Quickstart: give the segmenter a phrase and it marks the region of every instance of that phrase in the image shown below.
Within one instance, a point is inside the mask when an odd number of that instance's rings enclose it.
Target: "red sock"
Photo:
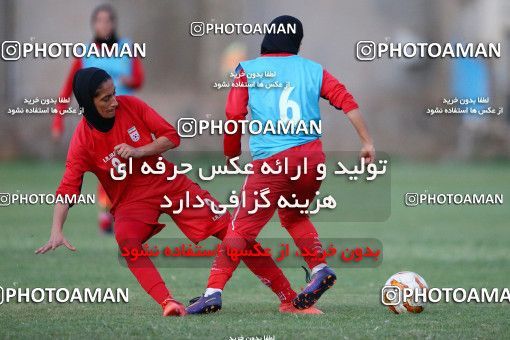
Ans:
[[[316,230],[314,226],[308,218],[299,218],[295,219],[287,225],[284,226],[287,230],[294,241],[296,245],[302,252],[306,249],[312,251],[317,251],[317,257],[305,257],[304,259],[307,263],[310,269],[312,269],[316,266],[323,263],[326,264],[326,260],[321,259],[321,255],[324,251],[322,247],[321,243]]]
[[[276,264],[272,258],[266,257],[246,257],[241,259],[247,266],[257,277],[277,295],[281,302],[289,302],[297,295],[291,287],[290,283],[281,270]],[[211,269],[211,272],[207,286],[209,288],[214,288],[223,289],[233,272],[237,267],[239,263],[239,259],[235,261],[231,259],[225,251],[229,247],[233,247],[237,249],[243,249],[253,247],[254,243],[245,241],[236,233],[229,234],[229,238],[224,238],[226,229],[215,236],[221,239],[223,238],[222,250],[216,258]]]
[[[297,295],[291,286],[288,280],[280,269],[271,257],[246,257],[242,259],[249,269],[267,286],[277,295],[281,302],[289,302]]]
[[[214,288],[223,290],[226,284],[239,264],[240,258],[233,258],[227,254],[228,249],[244,250],[247,246],[247,242],[235,232],[232,232],[225,236],[221,245],[218,253],[215,258],[211,268],[210,274],[207,285],[207,288]]]
[[[132,257],[125,257],[127,265],[142,287],[157,303],[161,304],[165,299],[171,295],[160,274],[149,257],[141,256],[132,261]],[[115,228],[115,236],[121,252],[125,246],[129,250],[135,248],[142,252],[142,244],[148,237],[153,230],[152,226],[136,221],[116,221]]]
[[[146,257],[138,257],[134,262],[130,258],[126,258],[128,267],[136,278],[144,290],[159,304],[160,304],[171,295],[160,274],[150,259]],[[142,248],[140,244],[140,251]]]

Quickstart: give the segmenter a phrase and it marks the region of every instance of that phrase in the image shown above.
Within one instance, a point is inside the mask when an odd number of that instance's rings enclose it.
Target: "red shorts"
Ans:
[[[277,209],[282,227],[288,227],[301,220],[309,218],[307,214],[301,214],[301,208],[278,208],[278,199],[282,196],[292,203],[296,198],[299,202],[307,199],[312,202],[321,185],[321,181],[316,178],[320,176],[317,170],[317,164],[325,162],[325,156],[322,150],[322,143],[318,139],[309,143],[288,149],[267,158],[252,161],[254,174],[247,175],[242,190],[245,195],[245,207],[239,207],[234,211],[230,228],[247,239],[255,239],[263,227],[271,218]],[[266,162],[275,170],[278,164],[283,164],[287,157],[288,167],[288,173],[270,175],[261,173],[261,166]],[[260,192],[268,188],[270,193],[265,196],[271,205],[266,208],[258,208],[255,213],[250,214],[250,210],[254,210],[256,201],[261,201]],[[304,163],[304,156],[307,160],[307,174],[301,174],[295,181],[290,178],[297,177],[298,165],[302,167]]]
[[[197,243],[225,229],[230,221],[230,215],[227,211],[224,215],[219,215],[212,212],[209,206],[206,205],[200,208],[184,208],[180,213],[174,214],[179,206],[179,200],[186,200],[186,192],[189,192],[189,199],[190,205],[198,203],[197,194],[203,201],[212,202],[218,206],[219,203],[209,192],[203,189],[197,184],[185,176],[181,174],[176,181],[166,183],[153,198],[146,198],[142,200],[118,205],[114,212],[116,234],[133,222],[142,223],[150,227],[150,232],[146,233],[145,241],[159,232],[166,226],[158,222],[159,218],[162,213],[166,213],[171,217],[178,227],[192,242]],[[159,206],[166,201],[162,198],[165,194],[172,202],[172,207],[163,209]],[[117,227],[122,224],[122,228]]]

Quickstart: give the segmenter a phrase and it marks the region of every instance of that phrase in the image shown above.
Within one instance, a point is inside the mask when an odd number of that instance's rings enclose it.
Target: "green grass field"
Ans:
[[[384,261],[379,268],[348,269],[338,270],[339,278],[336,285],[317,304],[326,313],[321,316],[279,315],[277,298],[244,268],[238,270],[224,292],[223,310],[215,315],[166,318],[160,316],[161,310],[140,287],[127,268],[119,265],[114,237],[99,236],[96,225],[96,206],[78,206],[71,209],[64,233],[79,252],[73,253],[64,248],[41,256],[34,255],[34,249],[47,242],[51,222],[52,206],[20,206],[0,207],[0,287],[128,287],[130,292],[128,304],[20,304],[12,303],[0,305],[0,338],[111,338],[228,339],[232,337],[269,335],[281,339],[391,338],[396,337],[431,338],[508,338],[510,331],[510,306],[506,304],[466,304],[442,303],[428,306],[420,315],[394,315],[380,304],[379,289],[391,274],[403,270],[415,271],[422,275],[432,287],[510,287],[509,223],[510,213],[507,202],[502,206],[432,206],[404,207],[403,199],[404,192],[421,192],[502,193],[510,199],[510,163],[474,165],[450,164],[432,166],[424,164],[413,165],[398,162],[392,165],[391,216],[387,221],[378,223],[324,222],[318,224],[319,233],[325,237],[371,237],[381,239],[384,247]],[[60,179],[63,163],[5,162],[0,165],[0,192],[53,192]],[[208,274],[208,268],[179,269],[165,268],[160,271],[178,300],[185,301],[202,293]],[[301,268],[286,268],[285,272],[296,290],[305,284]],[[182,237],[166,215],[162,220],[167,226],[161,237]],[[271,222],[263,232],[263,236],[285,236],[284,230]],[[83,192],[95,193],[95,177],[87,175]],[[214,183],[206,188],[215,193]]]

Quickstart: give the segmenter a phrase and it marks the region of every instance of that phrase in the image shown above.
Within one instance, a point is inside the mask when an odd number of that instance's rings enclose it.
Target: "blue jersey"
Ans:
[[[115,86],[117,95],[130,95],[134,92],[132,88],[124,86],[120,81],[121,77],[126,76],[130,77],[132,73],[132,59],[125,55],[121,57],[105,57],[103,58],[92,55],[89,58],[85,55],[82,59],[83,68],[94,67],[103,69],[111,76]],[[118,50],[121,51],[123,44],[130,44],[129,40],[121,39],[118,42]]]
[[[263,159],[282,151],[317,139],[321,137],[320,131],[316,129],[310,129],[311,125],[320,126],[320,114],[319,105],[320,93],[322,85],[323,70],[322,65],[297,55],[290,56],[265,56],[239,63],[248,78],[248,90],[249,98],[248,105],[251,111],[252,121],[259,121],[264,128],[268,122],[275,127],[279,126],[299,125],[307,129],[284,130],[278,129],[265,134],[250,134],[249,146],[253,159]]]
[[[452,75],[452,91],[456,97],[463,98],[489,97],[490,91],[490,79],[488,67],[486,63],[483,59],[471,58],[453,58]],[[488,105],[478,103],[469,104],[464,108],[479,110],[486,109]],[[486,118],[486,117],[479,115],[466,114],[462,115],[462,120],[476,120]]]

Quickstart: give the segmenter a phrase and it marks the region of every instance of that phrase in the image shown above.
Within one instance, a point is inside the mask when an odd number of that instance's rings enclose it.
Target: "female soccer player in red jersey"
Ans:
[[[144,72],[142,63],[139,57],[131,58],[127,56],[119,57],[107,57],[85,56],[83,57],[74,59],[71,68],[60,92],[59,97],[64,98],[69,98],[72,93],[72,83],[75,73],[82,68],[93,67],[101,68],[111,75],[118,95],[132,95],[134,91],[138,89],[142,86],[144,79]],[[117,43],[120,50],[124,44],[130,44],[130,40],[123,38],[119,38],[117,32],[117,16],[112,6],[108,4],[104,4],[96,7],[91,16],[91,24],[94,36],[92,43],[98,46],[105,44],[109,47]],[[98,203],[100,210],[98,218],[98,222],[99,230],[106,233],[111,233],[113,228],[113,217],[109,212],[111,206],[111,202],[103,187],[99,184],[97,189],[98,199]],[[53,139],[56,141],[60,140],[64,131],[64,115],[56,114],[53,119],[51,130]],[[56,109],[61,112],[68,108],[68,103],[58,103]]]
[[[189,193],[190,205],[209,200],[219,204],[209,193],[181,173],[169,182],[166,177],[175,175],[173,164],[163,159],[166,170],[163,175],[141,174],[141,166],[145,161],[154,169],[162,153],[179,145],[180,139],[174,128],[146,103],[132,96],[116,96],[112,79],[105,71],[97,68],[87,68],[77,71],[73,81],[73,90],[79,104],[84,110],[84,117],[77,126],[69,147],[64,175],[56,192],[57,195],[76,195],[80,193],[84,173],[89,171],[95,174],[112,200],[112,213],[115,218],[115,236],[120,248],[143,250],[142,244],[161,230],[165,226],[157,222],[161,213],[167,213],[190,240],[196,243],[211,236],[224,239],[230,219],[230,214],[217,215],[207,206],[200,208],[185,208],[177,215],[171,209],[161,208],[165,195],[171,200],[174,206]],[[146,292],[163,307],[163,315],[185,315],[185,307],[174,299],[149,257],[126,258],[127,265]],[[280,312],[300,313],[290,302],[296,295],[282,272],[270,258],[264,257],[242,259],[246,264],[281,300]],[[70,205],[57,203],[54,209],[50,240],[35,251],[39,255],[63,245],[72,251],[76,250],[63,235],[63,227]],[[115,180],[109,171],[116,171],[119,165],[128,158],[132,159],[132,173],[123,180]]]

